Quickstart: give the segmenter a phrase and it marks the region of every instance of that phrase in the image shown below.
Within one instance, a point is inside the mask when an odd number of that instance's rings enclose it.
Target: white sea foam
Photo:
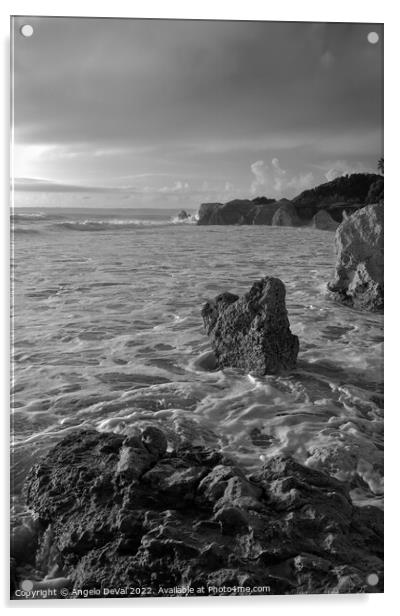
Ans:
[[[318,230],[263,227],[202,227],[191,224],[173,224],[169,216],[140,220],[131,215],[119,217],[84,216],[78,219],[64,214],[56,220],[47,218],[31,222],[41,233],[15,235],[15,312],[13,422],[15,453],[13,460],[14,489],[17,494],[29,466],[59,438],[79,426],[126,433],[142,422],[157,421],[169,436],[171,447],[178,439],[215,447],[240,459],[249,470],[257,467],[266,459],[279,453],[293,456],[311,467],[323,469],[350,484],[355,502],[381,504],[383,483],[382,338],[382,316],[358,313],[329,301],[325,293],[325,283],[330,279],[333,267],[332,234]],[[243,294],[256,279],[269,274],[280,277],[286,284],[289,316],[293,332],[301,338],[297,370],[288,376],[255,378],[233,369],[218,370],[201,322],[200,310],[205,299],[225,290]],[[88,229],[93,223],[108,233],[83,235],[67,222]]]
[[[107,219],[103,220],[95,219],[86,219],[84,220],[69,220],[53,223],[54,224],[50,227],[55,230],[63,229],[75,231],[100,231],[121,229],[131,229],[140,226],[140,227],[147,226],[160,226],[168,223],[153,220],[131,219]]]
[[[181,218],[178,216],[174,216],[170,219],[173,224],[197,224],[198,220],[198,215],[196,214],[188,215],[188,217],[186,218]]]

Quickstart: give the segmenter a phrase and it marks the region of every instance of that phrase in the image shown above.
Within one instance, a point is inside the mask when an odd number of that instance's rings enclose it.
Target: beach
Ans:
[[[325,289],[334,265],[333,233],[316,229],[261,226],[197,226],[194,219],[178,223],[175,210],[127,210],[26,208],[13,211],[13,308],[12,461],[13,525],[26,514],[20,489],[30,467],[54,445],[78,427],[125,435],[131,427],[154,421],[177,444],[202,445],[235,457],[246,471],[256,471],[267,460],[279,454],[292,456],[295,460],[348,483],[353,504],[382,506],[383,482],[383,315],[358,312],[329,300]],[[280,277],[286,287],[286,302],[291,328],[301,342],[296,370],[287,375],[255,377],[234,369],[216,370],[200,314],[204,302],[225,290],[242,295],[254,281],[268,275]]]

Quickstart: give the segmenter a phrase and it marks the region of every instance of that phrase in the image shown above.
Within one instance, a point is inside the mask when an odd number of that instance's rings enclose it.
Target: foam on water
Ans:
[[[178,216],[173,216],[170,221],[174,224],[197,224],[198,219],[198,215],[196,214],[191,214],[193,215],[188,215],[187,218],[181,218]]]
[[[58,231],[60,227],[67,230],[78,231],[102,231],[120,229],[131,229],[137,226],[162,225],[167,223],[162,223],[152,220],[128,219],[108,219],[104,220],[92,219],[79,220],[81,221],[71,220],[57,222],[50,226],[51,229]]]
[[[144,212],[142,219],[158,223],[126,226],[138,218],[135,213],[117,214],[126,224],[109,225],[85,236],[75,228],[54,227],[54,221],[110,221],[103,212],[74,218],[73,213],[52,214],[19,221],[40,232],[32,235],[23,233],[14,237],[14,323],[12,421],[14,446],[13,485],[18,513],[20,487],[32,462],[70,431],[82,426],[127,433],[140,424],[156,420],[167,433],[172,447],[177,440],[216,447],[239,458],[248,469],[254,469],[276,453],[288,454],[313,468],[323,469],[350,484],[355,503],[381,505],[383,489],[383,431],[382,316],[356,312],[331,302],[326,296],[325,283],[330,279],[333,265],[333,234],[317,230],[249,226],[237,227],[201,227],[189,224],[172,224],[169,212],[151,218]],[[288,376],[255,378],[232,369],[218,371],[201,323],[200,310],[205,300],[224,290],[241,294],[256,280],[265,274],[281,277],[287,287],[287,303],[292,330],[301,339],[297,370]]]

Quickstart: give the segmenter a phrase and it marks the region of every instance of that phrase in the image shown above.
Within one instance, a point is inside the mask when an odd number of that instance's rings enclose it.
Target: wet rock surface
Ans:
[[[237,199],[224,203],[205,203],[200,206],[198,214],[198,225],[270,225],[274,214],[278,206],[274,199],[257,198],[251,201],[247,199]]]
[[[291,333],[285,303],[285,286],[279,278],[266,277],[253,284],[250,291],[241,297],[230,293],[224,293],[218,296],[212,301],[206,303],[202,310],[202,316],[206,332],[210,337],[212,347],[219,367],[235,367],[258,376],[277,373],[295,368],[299,347],[298,337]]]
[[[279,207],[274,214],[272,220],[271,224],[274,226],[291,226],[295,227],[300,225],[300,221],[295,207],[289,200],[283,199],[278,202]]]
[[[347,305],[361,310],[378,311],[383,310],[384,296],[384,276],[383,217],[383,204],[376,204],[366,206],[342,222],[336,231],[335,240],[336,262],[334,279],[327,285],[335,299]]]
[[[278,208],[278,202],[270,202],[272,203],[261,204],[254,208],[254,213],[252,221],[253,225],[272,225],[272,219],[275,213]]]
[[[315,214],[312,220],[312,227],[323,230],[334,231],[337,229],[339,223],[338,223],[332,218],[328,212],[324,210],[321,210]]]
[[[165,450],[166,438],[158,428],[152,427],[151,434],[143,432],[133,438],[88,430],[72,433],[59,443],[31,470],[25,488],[27,504],[37,518],[39,526],[36,566],[43,571],[55,569],[59,579],[76,589],[98,589],[103,596],[106,589],[125,587],[139,589],[133,596],[163,596],[165,589],[191,587],[194,591],[188,594],[220,594],[210,587],[227,587],[226,594],[240,594],[239,586],[251,587],[253,594],[269,592],[252,589],[269,586],[270,594],[373,592],[382,590],[382,512],[374,507],[357,508],[352,505],[346,485],[324,473],[304,467],[292,459],[279,456],[271,459],[258,471],[248,477],[234,461],[215,451],[190,446],[171,451]],[[13,583],[18,585],[18,568],[13,567]],[[367,582],[372,573],[379,582],[373,586]],[[131,449],[132,456],[127,458],[126,449]],[[170,594],[185,594],[176,589]]]

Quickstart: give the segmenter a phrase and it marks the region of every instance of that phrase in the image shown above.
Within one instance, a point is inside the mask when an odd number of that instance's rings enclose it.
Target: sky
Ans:
[[[122,19],[15,17],[13,21],[13,174],[15,206],[159,207],[196,209],[203,202],[255,197],[290,198],[306,189],[347,173],[376,171],[377,159],[383,155],[383,25],[377,24],[144,20]],[[32,37],[22,37],[20,27],[29,23],[34,29]],[[377,32],[380,41],[372,45],[368,39],[369,32]]]

